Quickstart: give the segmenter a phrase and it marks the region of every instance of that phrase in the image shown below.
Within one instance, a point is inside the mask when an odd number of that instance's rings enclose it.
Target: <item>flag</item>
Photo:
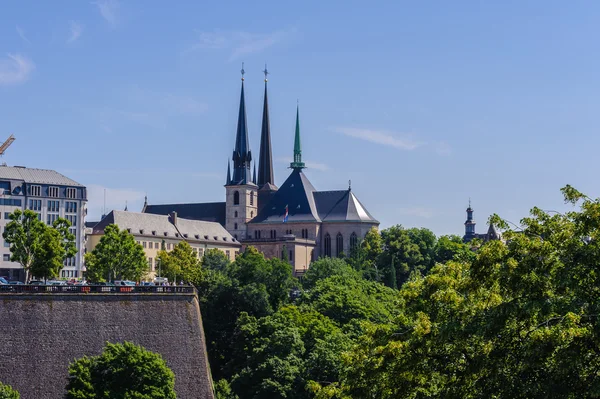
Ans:
[[[286,223],[288,220],[288,205],[286,205],[285,209],[284,220],[283,218],[283,223]]]

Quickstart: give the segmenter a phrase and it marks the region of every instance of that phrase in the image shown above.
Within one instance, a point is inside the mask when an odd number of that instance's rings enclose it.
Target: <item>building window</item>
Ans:
[[[289,259],[291,263],[293,260],[293,252],[291,249],[289,252]]]
[[[203,257],[204,251],[201,247],[199,250],[198,248],[198,255],[201,259]]]
[[[254,233],[255,239],[260,239],[261,237],[261,231],[259,230],[255,230]]]
[[[36,211],[41,211],[42,205],[42,201],[40,200],[33,200],[33,199],[29,201],[29,209]]]
[[[271,230],[270,233],[270,238],[272,239],[276,239],[276,230]]]
[[[254,202],[254,193],[252,190],[250,193],[250,205],[253,206]]]
[[[235,191],[234,194],[233,204],[235,205],[239,205],[240,197],[240,195],[238,191]]]
[[[236,223],[234,223],[234,230],[237,230],[238,228],[238,224]]]
[[[167,250],[170,250],[171,248],[171,243],[167,243]]]
[[[234,217],[237,218],[238,216],[238,211],[235,211],[234,213]]]
[[[70,201],[66,201],[65,204],[65,212],[68,213],[76,213],[77,211],[77,202]]]
[[[10,212],[4,212],[4,218],[8,220],[10,217]]]
[[[251,211],[250,216],[250,218],[253,218],[253,211]]]
[[[153,258],[149,257],[148,260],[149,270],[152,271],[153,269]]]
[[[331,257],[331,237],[328,232],[325,236],[324,241],[324,255],[327,257]]]
[[[58,198],[59,196],[59,187],[54,187],[52,186],[48,188],[48,195],[49,197],[53,197]]]
[[[230,252],[231,251],[227,250],[225,252],[228,259],[230,259]]]
[[[336,257],[340,257],[342,255],[343,251],[343,237],[341,233],[338,233],[337,237],[336,235]]]
[[[53,225],[54,222],[58,219],[59,215],[57,214],[47,214],[47,224],[49,225]]]
[[[65,217],[71,224],[71,226],[77,226],[77,216],[75,215],[66,215]]]
[[[157,242],[154,243],[154,248],[157,249],[159,248],[159,243]]]
[[[0,205],[9,206],[21,206],[22,202],[20,199],[4,198],[0,198]]]
[[[67,188],[66,191],[66,197],[69,198],[73,199],[77,198],[76,196],[77,190],[74,188]]]
[[[37,185],[32,185],[30,191],[30,195],[33,196],[41,196],[41,186]]]
[[[147,248],[147,242],[145,241],[142,242],[143,248]]]
[[[59,212],[60,206],[60,201],[56,201],[51,200],[47,201],[47,206],[48,212]]]
[[[357,246],[358,240],[356,233],[353,232],[350,237],[350,251],[352,254],[355,250]]]
[[[7,262],[10,261],[10,254],[3,254],[3,261]]]
[[[237,233],[236,235],[235,233],[234,237],[237,241],[238,238]]]
[[[302,229],[301,232],[302,238],[307,239],[308,239],[308,229]]]

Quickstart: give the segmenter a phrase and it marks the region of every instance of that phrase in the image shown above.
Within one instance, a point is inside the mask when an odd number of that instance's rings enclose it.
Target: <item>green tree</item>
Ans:
[[[6,226],[5,230],[2,235],[5,241],[10,244],[11,261],[20,263],[25,272],[25,281],[29,281],[30,272],[32,266],[36,260],[36,251],[40,245],[40,241],[47,226],[43,222],[38,219],[38,214],[30,210],[20,211],[22,210],[16,210],[9,215],[10,221]]]
[[[55,278],[59,276],[60,271],[63,267],[65,259],[72,257],[78,252],[75,243],[75,235],[68,230],[71,225],[69,221],[63,218],[58,218],[53,224],[52,228],[46,227],[42,230],[39,242],[35,249],[35,259],[30,269],[32,274],[37,277],[47,279]]]
[[[111,224],[106,227],[103,235],[93,251],[86,254],[85,259],[87,271],[87,278],[91,281],[95,282],[110,281],[119,279],[140,280],[148,269],[148,263],[142,246],[136,242],[133,236],[125,230],[119,230],[118,226]]]
[[[115,344],[107,343],[101,355],[89,357],[85,356],[71,363],[69,367],[69,380],[66,388],[67,390],[66,399],[95,399],[100,398],[123,399],[176,399],[176,394],[174,389],[175,379],[174,374],[168,367],[160,355],[147,350],[142,347],[129,342],[121,344]]]
[[[202,277],[202,272],[200,262],[192,248],[186,241],[181,241],[169,252],[162,250],[158,252],[158,258],[161,263],[161,274],[175,282],[182,280],[196,284],[198,284]]]
[[[306,289],[311,289],[316,285],[318,281],[334,276],[341,276],[359,279],[361,275],[356,271],[343,260],[336,258],[328,258],[321,258],[312,263],[310,267],[302,277],[302,286]]]
[[[20,399],[20,394],[10,386],[8,385],[2,384],[0,381],[0,399]]]
[[[439,236],[435,249],[435,257],[434,255],[435,262],[442,263],[452,260],[458,260],[471,261],[475,259],[475,254],[471,249],[470,245],[464,243],[460,237],[455,235]]]
[[[386,276],[385,280],[389,285],[392,263],[395,268],[397,286],[401,286],[409,277],[414,272],[421,273],[425,273],[429,267],[428,260],[423,256],[421,246],[412,238],[419,235],[411,233],[400,225],[396,225],[382,231],[383,251],[380,256],[378,262]]]
[[[221,271],[225,271],[230,263],[229,259],[224,252],[215,248],[206,250],[202,259],[202,266],[208,269]]]

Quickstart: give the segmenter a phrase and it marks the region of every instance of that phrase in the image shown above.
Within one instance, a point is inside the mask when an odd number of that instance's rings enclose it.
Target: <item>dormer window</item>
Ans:
[[[197,233],[195,236],[195,239],[200,239],[200,237]]]
[[[142,228],[141,230],[140,228],[139,233],[143,235],[144,234],[144,230]]]
[[[216,236],[212,237],[215,239],[213,240],[218,240],[218,237]]]
[[[54,197],[58,198],[59,196],[59,187],[56,187],[52,186],[48,188],[48,196],[50,197]]]
[[[156,236],[154,235],[156,235],[156,231],[152,231],[152,235]]]
[[[164,235],[165,237],[168,236],[168,232],[164,232]]]
[[[131,233],[131,228],[127,228],[127,232],[130,233]]]
[[[77,190],[74,188],[67,188],[66,191],[66,197],[71,199],[75,199],[76,198]]]
[[[184,238],[188,238],[188,234],[186,233],[184,233],[183,236]]]
[[[175,237],[179,238],[177,237],[179,237],[179,233],[175,233]]]
[[[29,195],[34,196],[41,196],[41,186],[37,185],[32,185],[30,189],[31,194]]]
[[[223,237],[223,241],[227,241],[227,237]]]
[[[209,239],[209,236],[208,235],[204,235],[204,239],[207,240]]]

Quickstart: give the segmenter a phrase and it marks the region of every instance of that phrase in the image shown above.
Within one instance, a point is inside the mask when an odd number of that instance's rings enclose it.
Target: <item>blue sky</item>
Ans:
[[[219,2],[134,0],[57,1],[4,0],[0,12],[0,139],[12,133],[18,138],[2,159],[11,165],[54,169],[90,187],[89,219],[100,217],[103,192],[107,189],[107,208],[140,209],[146,192],[150,203],[223,201],[227,160],[234,145],[241,62],[245,62],[247,106],[251,147],[257,160],[262,107],[264,63],[268,63],[271,124],[277,185],[290,173],[286,168],[292,153],[296,101],[300,103],[303,156],[309,167],[305,173],[319,190],[346,189],[350,178],[354,192],[381,224],[426,227],[438,234],[462,233],[466,206],[471,196],[480,233],[488,216],[495,212],[515,223],[534,205],[553,210],[566,210],[558,189],[568,183],[596,198],[600,194],[597,179],[600,113],[600,3],[589,1],[416,2],[390,1]]]

